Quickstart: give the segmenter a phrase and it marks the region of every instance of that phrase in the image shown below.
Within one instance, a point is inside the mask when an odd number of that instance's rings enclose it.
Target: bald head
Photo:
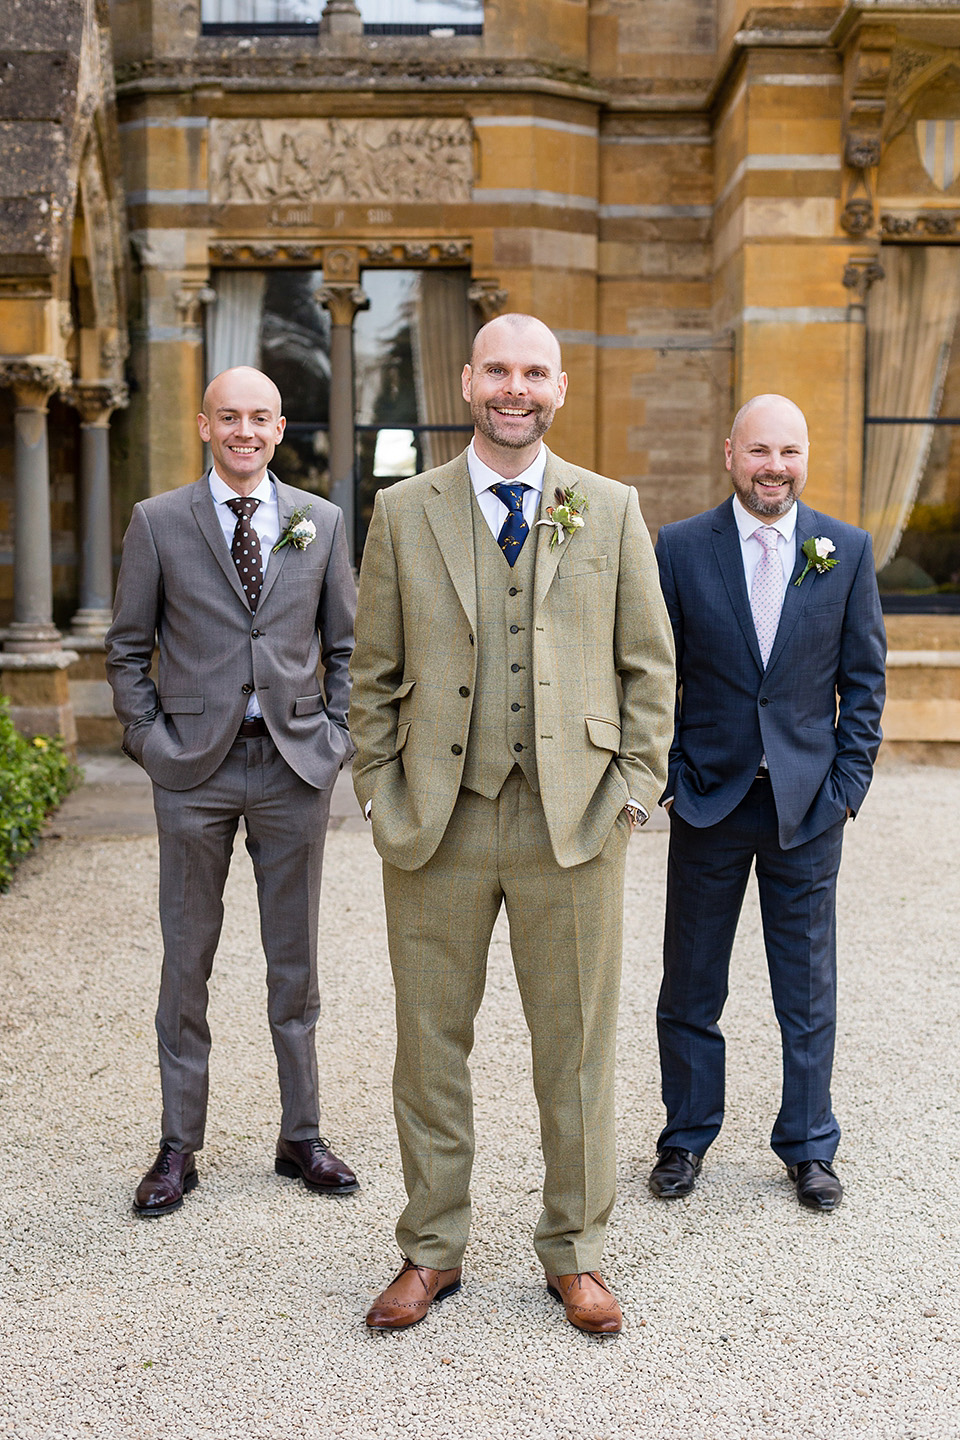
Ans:
[[[235,397],[240,394],[256,397],[261,403],[269,403],[274,414],[279,418],[282,411],[282,401],[278,387],[265,373],[253,367],[237,366],[222,371],[211,380],[205,389],[200,410],[210,418],[225,396],[230,406],[236,403]]]
[[[805,436],[807,432],[806,419],[800,407],[787,397],[774,393],[756,395],[748,399],[736,414],[730,431],[730,441],[735,444],[738,433],[750,416],[759,411],[773,419],[780,418],[790,418],[801,425]]]
[[[731,474],[735,492],[746,510],[756,519],[767,520],[786,514],[800,496],[806,483],[809,451],[809,441],[806,420],[800,408],[787,397],[776,394],[763,394],[752,398],[738,411],[725,446],[726,467]]]
[[[239,495],[250,495],[262,481],[274,452],[284,433],[285,420],[281,413],[281,398],[276,385],[266,374],[252,367],[240,366],[223,371],[210,382],[204,393],[201,411],[197,418],[201,439],[210,446],[216,471],[222,480]]]
[[[495,318],[480,328],[475,337],[469,364],[475,368],[477,353],[507,340],[528,340],[542,348],[546,347],[552,354],[554,373],[559,375],[562,365],[560,344],[553,332],[541,321],[534,316],[518,312],[509,312]]]

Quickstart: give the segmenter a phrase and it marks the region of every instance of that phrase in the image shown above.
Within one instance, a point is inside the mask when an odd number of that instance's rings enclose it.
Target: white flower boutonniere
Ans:
[[[838,559],[830,558],[836,547],[830,538],[822,537],[812,537],[803,543],[801,550],[806,559],[806,565],[802,573],[794,583],[798,587],[812,568],[817,574],[825,574],[838,563]]]
[[[316,537],[317,532],[316,525],[306,517],[312,507],[312,503],[301,510],[295,510],[291,516],[288,524],[273,549],[274,554],[288,544],[301,551],[305,549]]]
[[[550,542],[551,550],[563,542],[567,535],[584,526],[583,512],[588,508],[588,498],[580,492],[569,487],[563,488],[558,487],[555,491],[556,505],[547,508],[546,514],[548,518],[537,521],[537,525],[546,525],[554,527]]]

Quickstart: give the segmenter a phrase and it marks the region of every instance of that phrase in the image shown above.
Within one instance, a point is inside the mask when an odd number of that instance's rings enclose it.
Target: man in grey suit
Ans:
[[[267,468],[286,426],[276,385],[258,370],[242,366],[222,373],[208,385],[197,424],[215,463],[197,482],[138,503],[125,538],[107,661],[125,752],[145,768],[153,783],[160,849],[160,914],[164,951],[157,1018],[163,1110],[160,1153],[137,1190],[134,1209],[144,1217],[170,1213],[198,1183],[194,1154],[203,1146],[208,1092],[207,988],[223,918],[222,895],[239,820],[242,815],[256,877],[267,971],[268,1017],[277,1059],[282,1115],[274,1169],[322,1194],[356,1191],[356,1177],[319,1136],[318,1081],[314,1034],[319,1011],[317,937],[322,856],[333,782],[352,749],[346,722],[356,594],[340,510],[325,500],[279,483]],[[158,681],[150,676],[154,649],[158,650]]]
[[[657,547],[661,581],[676,640],[679,701],[664,804],[671,820],[663,978],[657,1013],[666,1122],[649,1186],[660,1199],[691,1192],[704,1154],[720,1130],[724,1104],[724,1043],[719,1027],[734,936],[750,869],[755,863],[768,965],[783,1049],[783,1097],[770,1142],[806,1207],[825,1212],[839,1205],[843,1191],[832,1164],[840,1133],[831,1105],[830,1086],[836,1019],[836,886],[845,820],[857,813],[868,789],[881,734],[886,642],[868,533],[811,509],[798,499],[806,484],[809,444],[804,414],[786,397],[764,394],[748,402],[736,416],[725,450],[735,493],[714,510],[660,529]]]

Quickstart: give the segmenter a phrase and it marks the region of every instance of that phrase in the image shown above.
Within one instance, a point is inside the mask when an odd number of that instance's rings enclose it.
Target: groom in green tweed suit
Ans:
[[[353,780],[381,858],[399,1032],[393,1094],[408,1202],[396,1230],[405,1265],[366,1315],[371,1329],[402,1329],[423,1319],[431,1303],[458,1291],[470,1219],[473,1113],[468,1065],[494,921],[505,903],[517,978],[530,1035],[545,1168],[542,1214],[534,1238],[549,1289],[576,1327],[594,1333],[619,1332],[622,1313],[599,1273],[605,1229],[615,1198],[613,1081],[621,954],[624,861],[629,835],[661,797],[674,722],[673,640],[635,490],[561,461],[541,443],[567,391],[557,339],[539,320],[512,313],[481,328],[461,383],[476,425],[472,443],[456,461],[378,492],[361,571],[350,727],[357,750]]]

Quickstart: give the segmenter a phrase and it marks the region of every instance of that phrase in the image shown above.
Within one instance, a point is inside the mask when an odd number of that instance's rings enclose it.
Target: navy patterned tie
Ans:
[[[252,518],[260,502],[252,497],[245,497],[227,500],[226,505],[237,517],[231,549],[233,559],[237,567],[244,593],[251,610],[256,611],[263,583],[263,564],[259,537],[253,527]]]
[[[509,510],[498,536],[498,543],[509,565],[514,565],[529,531],[528,525],[523,516],[522,510],[524,493],[529,487],[521,483],[511,483],[502,482],[489,487],[492,491]]]

